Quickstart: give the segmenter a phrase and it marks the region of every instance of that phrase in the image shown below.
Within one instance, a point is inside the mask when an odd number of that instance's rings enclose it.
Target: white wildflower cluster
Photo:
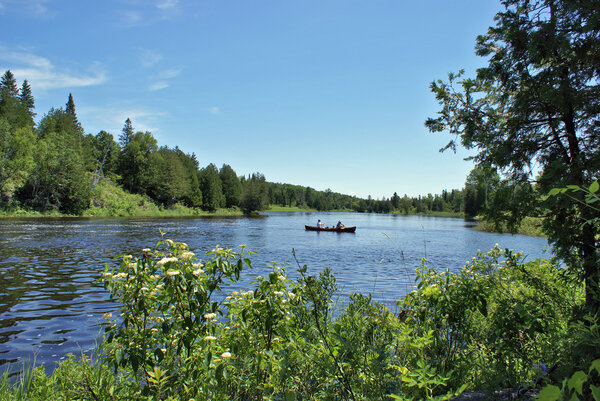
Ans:
[[[112,277],[112,273],[110,272],[105,272],[101,275],[105,278],[109,278]]]
[[[151,251],[151,249],[147,248],[142,249],[142,252],[145,253],[150,253]]]
[[[193,275],[198,276],[204,273],[205,271],[203,269],[199,268],[193,271]]]
[[[169,270],[165,273],[165,274],[172,277],[180,274],[180,271],[176,270],[171,270],[173,269]]]
[[[205,319],[210,320],[215,319],[217,315],[214,313],[207,313],[209,314],[205,314],[204,317]]]
[[[163,258],[159,260],[156,264],[157,267],[161,267],[168,263],[178,261],[178,258],[176,257],[171,257],[167,258]]]
[[[274,291],[273,293],[274,295],[282,297],[284,294],[283,292],[279,291]]]
[[[183,260],[189,260],[191,259],[196,255],[192,252],[190,252],[188,251],[181,254],[180,257]]]
[[[168,239],[164,241],[170,245],[174,245],[174,243],[171,239]]]
[[[227,358],[231,358],[231,356],[232,356],[230,352],[226,351],[222,353],[221,356],[221,357],[226,359]]]
[[[123,272],[120,272],[113,276],[113,278],[117,279],[126,278],[128,276],[127,273]]]
[[[217,339],[216,337],[210,335],[203,338],[205,339],[203,340],[208,341],[213,341]]]

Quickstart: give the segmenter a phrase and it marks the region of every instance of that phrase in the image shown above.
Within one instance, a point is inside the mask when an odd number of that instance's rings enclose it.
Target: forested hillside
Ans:
[[[6,70],[0,81],[0,178],[1,205],[4,209],[16,207],[44,211],[53,210],[70,214],[81,214],[91,206],[103,207],[103,201],[95,190],[99,184],[106,181],[119,185],[129,193],[141,196],[139,203],[149,201],[168,208],[178,204],[211,211],[221,208],[238,207],[247,213],[267,208],[267,186],[264,175],[258,173],[239,178],[230,166],[224,165],[219,169],[212,163],[201,169],[195,154],[186,153],[177,147],[159,146],[151,132],[136,131],[131,120],[127,119],[117,142],[113,135],[103,130],[96,135],[86,134],[77,117],[75,103],[71,93],[64,108],[52,109],[35,124],[34,100],[30,86],[26,80],[19,89],[13,74]]]

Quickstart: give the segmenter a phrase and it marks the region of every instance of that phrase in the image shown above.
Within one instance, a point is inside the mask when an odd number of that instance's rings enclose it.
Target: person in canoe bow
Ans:
[[[320,219],[318,219],[317,228],[324,228],[324,223],[322,223]]]

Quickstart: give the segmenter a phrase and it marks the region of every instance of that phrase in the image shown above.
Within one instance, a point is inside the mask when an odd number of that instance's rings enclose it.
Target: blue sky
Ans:
[[[443,189],[462,188],[472,164],[462,159],[468,155],[465,151],[438,153],[450,139],[448,134],[428,134],[423,122],[439,110],[428,83],[464,68],[470,75],[486,61],[474,55],[475,36],[484,33],[501,7],[497,0],[358,0],[270,0],[209,0],[106,0],[102,1],[0,0],[0,72],[10,69],[19,81],[30,80],[39,120],[52,107],[63,107],[70,91],[74,97],[77,114],[87,134],[106,130],[118,138],[126,118],[130,117],[136,130],[150,130],[160,144],[195,153],[201,165],[229,163],[239,175],[260,171],[270,181],[297,184],[365,197],[438,193]]]

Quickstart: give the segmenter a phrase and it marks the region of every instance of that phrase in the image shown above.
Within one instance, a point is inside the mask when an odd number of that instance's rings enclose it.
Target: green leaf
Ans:
[[[568,381],[568,385],[570,389],[575,389],[575,390],[580,396],[582,393],[582,389],[583,383],[587,380],[588,376],[582,371],[576,371]]]
[[[560,188],[555,188],[551,189],[548,193],[549,196],[553,196],[557,195],[560,191]]]
[[[590,367],[589,372],[591,372],[594,368],[599,374],[600,372],[600,359],[597,359],[593,361]]]
[[[561,398],[561,393],[560,389],[556,386],[552,385],[546,385],[540,392],[537,398],[538,401],[553,401],[557,400]]]
[[[160,363],[162,362],[164,358],[164,354],[161,348],[156,348],[154,352],[156,358],[159,364]]]
[[[212,358],[212,351],[211,353],[210,351],[205,354],[205,358],[204,363],[206,368],[208,368],[210,367],[210,363]]]
[[[600,190],[600,185],[598,181],[595,181],[590,185],[589,190],[592,193],[598,192],[599,188]]]
[[[600,388],[596,387],[598,386],[590,385],[590,389],[592,393],[593,399],[596,401],[600,401]]]
[[[285,393],[285,400],[288,401],[294,401],[296,397],[294,392],[290,390],[286,390]]]
[[[115,353],[116,364],[120,366],[123,360],[124,355],[122,349],[117,349]]]
[[[223,378],[223,372],[224,366],[221,364],[219,364],[216,369],[215,374],[219,386],[221,386]]]

